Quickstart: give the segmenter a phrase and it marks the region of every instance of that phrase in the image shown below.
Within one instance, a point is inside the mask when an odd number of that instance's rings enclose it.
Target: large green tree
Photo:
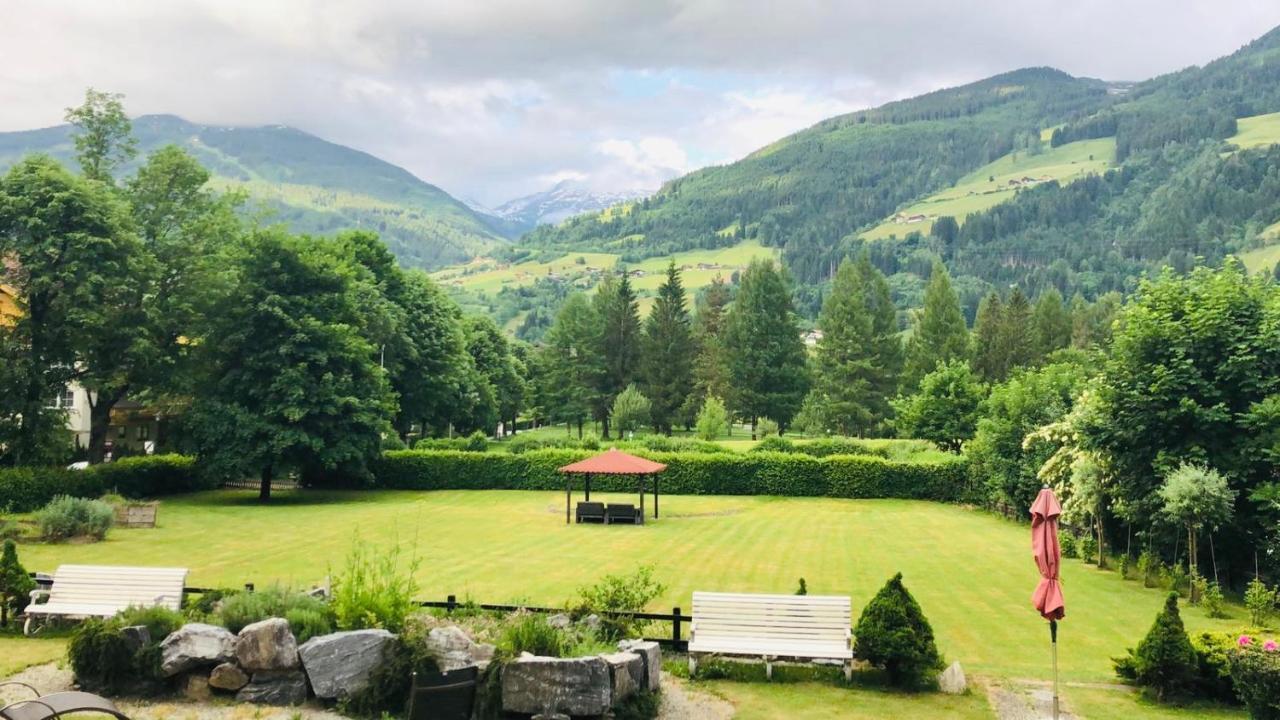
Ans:
[[[984,397],[984,389],[974,376],[968,364],[962,361],[955,360],[939,366],[924,377],[917,392],[909,397],[899,399],[895,404],[897,412],[897,427],[899,436],[933,441],[945,450],[958,453],[965,442],[972,438],[976,430],[979,406]]]
[[[616,277],[610,276],[598,287],[594,302],[601,323],[600,345],[596,350],[603,359],[603,371],[598,377],[600,382],[596,414],[601,423],[602,435],[607,439],[610,434],[610,415],[614,398],[637,378],[640,364],[641,330],[636,297],[630,283],[629,274],[624,267]]]
[[[132,125],[123,108],[123,95],[98,91],[88,88],[81,106],[66,109],[65,120],[76,128],[72,135],[76,156],[84,174],[87,178],[109,184],[113,183],[115,170],[136,155],[136,140],[132,135]]]
[[[494,401],[492,410],[483,416],[484,422],[479,422],[475,426],[492,435],[498,421],[514,424],[523,402],[525,391],[521,370],[512,354],[508,340],[492,319],[486,316],[467,316],[464,321],[467,347],[477,371],[491,390]]]
[[[1030,321],[1030,340],[1037,360],[1041,360],[1056,351],[1070,346],[1073,334],[1073,321],[1070,310],[1064,305],[1063,298],[1056,288],[1050,288],[1039,296],[1033,309]]]
[[[754,437],[757,420],[770,417],[784,429],[800,406],[808,387],[805,350],[792,303],[789,277],[771,260],[754,259],[742,275],[739,288],[726,320],[723,340],[730,383],[729,396],[732,409],[739,417],[750,418]]]
[[[584,294],[576,293],[568,298],[557,315],[540,352],[543,386],[537,393],[542,397],[551,420],[577,426],[579,437],[583,436],[583,424],[596,406],[596,396],[599,383],[598,376],[603,373],[603,360],[600,350],[601,325],[599,316],[592,302]]]
[[[912,334],[908,342],[901,384],[905,393],[917,389],[921,379],[940,365],[955,360],[966,360],[969,355],[969,334],[957,295],[952,286],[950,278],[944,266],[939,262],[934,264],[924,296],[923,306],[917,314]]]
[[[130,282],[129,267],[139,247],[130,225],[126,206],[104,185],[74,176],[49,157],[33,156],[18,163],[0,181],[0,281],[15,290],[19,316],[0,326],[0,446],[8,462],[15,464],[57,462],[66,452],[64,414],[48,408],[52,399],[61,396],[68,383],[80,376],[89,337],[121,319],[109,316],[114,294]]]
[[[898,383],[902,364],[902,346],[897,333],[896,314],[887,282],[882,274],[871,265],[868,255],[862,254],[857,261],[844,260],[839,267],[818,319],[823,335],[817,346],[815,385],[827,408],[827,415],[844,435],[884,434],[891,413],[890,399]]]
[[[723,333],[729,304],[732,299],[732,292],[722,276],[717,275],[700,295],[693,337],[697,347],[693,368],[693,390],[682,409],[683,420],[688,423],[696,418],[705,399],[712,396],[723,399],[730,394],[728,364]]]
[[[693,390],[693,364],[695,348],[680,271],[672,260],[668,267],[666,280],[659,287],[656,300],[645,322],[642,343],[642,364],[643,390],[651,404],[652,423],[657,431],[670,435],[680,409]]]
[[[233,301],[209,319],[211,325],[200,348],[204,373],[195,386],[197,393],[187,422],[203,464],[213,472],[234,477],[252,474],[261,478],[260,499],[269,500],[273,478],[293,470],[313,475],[332,470],[360,476],[380,450],[382,434],[390,432],[395,403],[385,372],[378,365],[378,352],[358,329],[365,317],[356,289],[360,273],[346,257],[308,238],[289,236],[276,229],[257,233],[245,244],[234,265]]]

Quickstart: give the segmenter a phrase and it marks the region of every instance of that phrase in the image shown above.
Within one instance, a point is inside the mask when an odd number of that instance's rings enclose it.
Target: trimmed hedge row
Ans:
[[[668,465],[661,477],[661,492],[669,494],[819,496],[850,498],[893,498],[956,501],[965,496],[968,463],[962,458],[936,462],[905,462],[865,456],[836,455],[821,458],[791,453],[673,453],[651,452],[643,456]],[[538,450],[518,454],[412,450],[387,452],[372,465],[373,487],[389,489],[490,489],[557,490],[565,488],[565,477],[556,469],[594,454],[585,450]],[[622,492],[635,490],[635,480],[627,477],[601,476],[593,477],[593,489]]]
[[[40,508],[59,495],[94,498],[113,491],[130,498],[154,497],[210,489],[217,484],[199,473],[194,458],[178,455],[155,455],[123,458],[113,463],[93,466],[84,470],[70,470],[59,468],[0,468],[0,508],[12,512],[28,512]]]

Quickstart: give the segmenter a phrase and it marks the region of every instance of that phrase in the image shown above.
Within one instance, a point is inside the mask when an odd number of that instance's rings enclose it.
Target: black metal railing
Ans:
[[[672,628],[670,637],[643,638],[658,643],[667,648],[682,651],[687,650],[687,641],[682,636],[684,625],[690,620],[689,616],[683,614],[680,607],[673,607],[671,613],[601,611],[594,613],[603,617],[631,619],[655,622],[670,622]],[[422,607],[443,609],[449,613],[463,609],[474,609],[491,612],[517,612],[521,611],[545,614],[566,613],[566,608],[554,608],[525,605],[495,604],[468,602],[458,602],[456,596],[450,594],[445,601],[420,601],[416,604]]]

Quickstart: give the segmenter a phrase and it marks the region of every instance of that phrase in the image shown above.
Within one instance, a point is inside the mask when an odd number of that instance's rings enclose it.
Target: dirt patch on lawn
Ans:
[[[729,720],[735,715],[733,705],[719,697],[697,690],[684,681],[664,672],[662,676],[662,701],[658,720]]]

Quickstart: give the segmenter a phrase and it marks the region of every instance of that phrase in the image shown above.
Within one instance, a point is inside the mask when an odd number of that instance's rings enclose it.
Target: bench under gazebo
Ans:
[[[584,500],[578,503],[576,517],[578,523],[586,522],[643,524],[645,512],[645,496],[650,484],[652,488],[654,519],[659,518],[659,492],[658,475],[667,465],[638,457],[612,448],[602,454],[558,468],[560,472],[566,474],[566,524],[573,523],[572,496],[575,476],[584,477]],[[623,475],[636,477],[639,495],[639,507],[628,504],[591,502],[592,477],[596,475]]]

